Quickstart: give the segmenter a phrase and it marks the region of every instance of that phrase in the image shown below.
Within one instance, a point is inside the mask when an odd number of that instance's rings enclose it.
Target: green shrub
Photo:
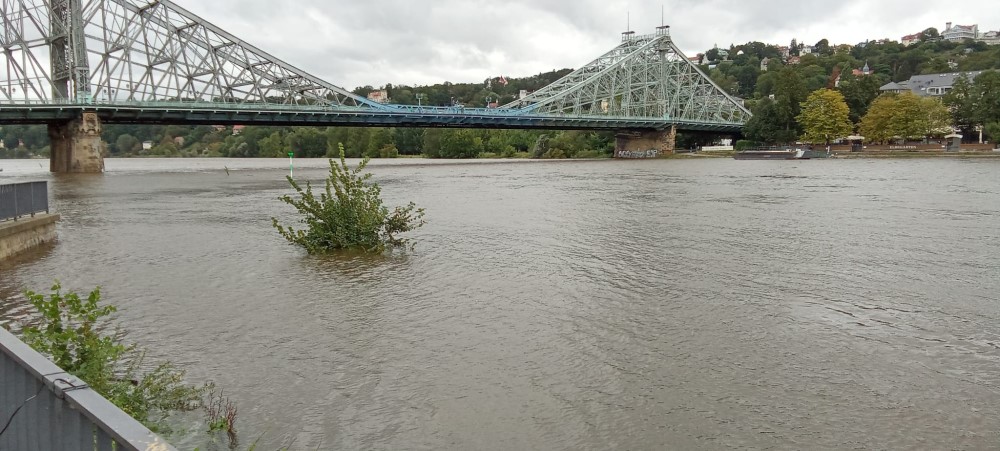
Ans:
[[[569,158],[567,154],[563,149],[557,148],[551,148],[539,158],[544,159],[564,159]]]
[[[551,139],[548,134],[543,134],[538,137],[531,151],[532,158],[538,159],[545,158],[545,155],[549,152],[550,148],[550,143]]]
[[[183,383],[184,373],[168,363],[160,365],[150,372],[140,371],[144,364],[144,354],[134,346],[127,346],[120,340],[120,334],[103,335],[99,330],[105,325],[103,319],[117,311],[113,305],[100,306],[100,288],[92,291],[85,300],[73,292],[62,295],[60,284],[56,282],[49,297],[30,291],[26,293],[29,302],[40,313],[39,324],[23,328],[23,338],[28,345],[48,357],[62,369],[83,381],[90,387],[137,420],[154,430],[163,430],[162,421],[172,412],[193,410],[199,406],[202,395],[208,387],[191,387]]]
[[[394,144],[386,144],[380,149],[379,154],[379,158],[399,158],[399,152],[397,148]]]
[[[611,156],[607,153],[602,151],[596,150],[584,150],[576,153],[573,157],[577,159],[595,159],[608,158]]]
[[[1000,122],[992,122],[984,126],[984,132],[988,138],[994,143],[1000,143]],[[998,144],[997,148],[1000,148],[1000,144]]]
[[[405,246],[409,240],[397,238],[398,234],[413,230],[423,225],[424,209],[417,209],[412,202],[405,207],[397,207],[391,212],[383,204],[379,184],[370,181],[372,173],[362,174],[369,161],[366,157],[355,170],[350,169],[346,163],[344,148],[340,145],[340,162],[330,159],[330,173],[324,189],[318,197],[314,194],[310,182],[304,189],[289,176],[288,181],[298,194],[299,200],[287,195],[279,199],[296,208],[303,217],[299,222],[304,224],[304,230],[281,226],[276,218],[272,218],[273,225],[283,237],[292,243],[303,247],[311,254],[319,254],[341,249],[359,249],[375,253],[381,253],[390,247]]]

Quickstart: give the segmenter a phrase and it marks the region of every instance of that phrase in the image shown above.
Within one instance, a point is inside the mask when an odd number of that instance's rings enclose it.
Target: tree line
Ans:
[[[855,45],[830,45],[825,38],[812,47],[813,53],[796,56],[803,46],[793,41],[790,49],[798,64],[789,64],[778,46],[755,42],[729,47],[729,59],[722,58],[716,48],[704,55],[702,70],[724,89],[742,98],[754,114],[744,131],[745,139],[750,142],[764,144],[792,143],[805,137],[818,138],[814,130],[805,130],[803,107],[813,93],[833,103],[834,97],[818,94],[822,89],[838,93],[846,106],[849,132],[839,137],[860,133],[873,141],[885,141],[894,138],[913,139],[950,132],[952,126],[961,129],[966,137],[978,136],[977,130],[981,128],[988,139],[1000,141],[1000,108],[992,105],[1000,105],[1000,74],[990,69],[1000,69],[1000,46],[990,46],[978,41],[949,42],[938,38],[937,30],[931,28],[923,32],[923,41],[908,47],[896,42],[868,42]],[[960,79],[952,92],[942,97],[918,100],[906,94],[883,96],[880,88],[890,82],[902,82],[918,75],[969,71],[987,71],[973,79]],[[870,73],[860,72],[867,65]]]
[[[111,157],[180,157],[271,158],[284,157],[291,153],[300,158],[339,157],[338,146],[343,143],[347,157],[390,158],[400,156],[422,156],[430,158],[524,157],[543,158],[589,158],[609,156],[613,150],[615,136],[612,132],[457,129],[253,126],[239,127],[162,125],[105,124],[102,133]],[[479,83],[445,83],[429,86],[385,86],[390,102],[399,104],[483,107],[493,104],[501,105],[514,101],[522,90],[530,92],[542,88],[570,72],[566,69],[523,78],[492,78]],[[28,158],[34,156],[48,156],[49,139],[45,125],[8,125],[0,127],[4,146],[0,151],[0,158]],[[366,96],[376,88],[366,86],[353,90],[356,95]]]
[[[421,156],[429,158],[590,158],[609,156],[614,149],[614,133],[593,131],[555,131],[509,130],[333,127],[294,127],[250,126],[234,131],[232,127],[105,125],[103,133],[110,157],[204,157],[227,158],[281,158],[291,153],[300,158],[326,158],[338,156],[338,145],[343,144],[348,158],[393,158],[401,156]],[[49,141],[45,125],[3,126],[3,132],[8,138],[0,152],[0,158],[48,157]]]
[[[793,41],[789,51],[799,64],[789,64],[778,46],[755,41],[728,48],[729,58],[722,58],[719,49],[711,49],[703,56],[701,69],[722,88],[743,99],[754,115],[744,132],[746,140],[762,143],[784,143],[798,141],[806,132],[800,120],[803,105],[812,94],[824,88],[838,92],[846,103],[852,131],[877,139],[886,125],[914,122],[912,117],[897,117],[893,122],[874,116],[864,124],[870,108],[893,106],[888,100],[875,103],[881,94],[879,88],[891,81],[905,81],[914,75],[962,71],[1000,69],[1000,46],[990,46],[978,41],[950,42],[939,39],[936,29],[924,30],[922,42],[908,47],[896,42],[868,42],[856,45],[831,45],[825,38],[812,47],[813,53],[801,54],[802,46]],[[104,136],[110,156],[241,157],[284,157],[291,151],[300,157],[337,157],[337,145],[343,143],[349,157],[390,157],[400,155],[421,155],[434,158],[471,158],[479,156],[557,158],[607,156],[612,152],[614,137],[610,132],[379,128],[247,126],[238,133],[231,128],[219,129],[208,126],[146,126],[105,124]],[[521,91],[535,91],[568,74],[569,68],[522,78],[495,77],[475,83],[444,83],[428,86],[387,85],[383,87],[391,103],[416,105],[485,107],[493,104],[502,105],[516,100]],[[950,112],[950,124],[963,129],[968,137],[981,127],[990,140],[1000,141],[1000,113],[995,105],[1000,104],[1000,85],[995,74],[987,72],[978,78],[961,81],[949,95],[941,99]],[[48,138],[45,126],[4,126],[0,126],[1,141],[0,158],[23,158],[48,155]],[[695,136],[678,135],[678,148],[697,144]],[[353,92],[364,97],[377,88],[364,85]],[[871,69],[868,75],[852,73],[866,65]],[[891,136],[916,136],[908,129]],[[927,131],[939,125],[932,121]]]

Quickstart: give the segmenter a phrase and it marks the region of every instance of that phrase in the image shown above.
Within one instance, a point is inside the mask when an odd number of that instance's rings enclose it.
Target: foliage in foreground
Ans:
[[[424,225],[424,209],[418,209],[412,201],[405,207],[397,207],[392,211],[384,206],[379,185],[370,181],[372,173],[361,174],[370,160],[366,158],[353,170],[348,167],[343,146],[340,145],[340,162],[330,159],[330,175],[326,180],[325,190],[319,193],[318,198],[314,193],[311,184],[307,182],[305,189],[289,176],[288,181],[298,194],[299,200],[287,195],[279,199],[296,208],[303,217],[299,221],[306,226],[302,229],[282,226],[276,218],[272,218],[273,225],[283,237],[292,243],[303,247],[311,254],[320,254],[341,249],[359,249],[375,253],[380,253],[391,247],[407,246],[409,240],[398,238],[398,234],[411,231]]]
[[[23,338],[28,345],[48,357],[62,369],[78,378],[134,418],[154,430],[163,430],[163,422],[171,412],[194,410],[200,406],[202,396],[209,386],[193,387],[183,383],[184,372],[167,363],[159,365],[151,371],[144,371],[144,354],[135,347],[123,344],[119,333],[103,336],[100,331],[104,324],[103,319],[117,311],[113,305],[100,305],[100,288],[93,290],[85,300],[73,292],[62,294],[60,284],[56,283],[48,297],[31,291],[25,292],[29,302],[40,314],[40,324],[23,328]]]

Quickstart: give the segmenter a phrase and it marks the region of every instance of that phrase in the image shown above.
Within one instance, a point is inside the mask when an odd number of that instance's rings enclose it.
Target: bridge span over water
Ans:
[[[519,100],[499,108],[435,107],[376,103],[305,72],[236,37],[169,0],[24,0],[0,3],[4,29],[0,39],[0,123],[49,124],[52,172],[101,172],[101,123],[418,127],[611,130],[619,133],[616,152],[657,150],[672,153],[677,130],[738,134],[751,115],[742,103],[718,87],[681,53],[665,25],[649,35],[623,34],[621,42],[610,51],[559,80]]]

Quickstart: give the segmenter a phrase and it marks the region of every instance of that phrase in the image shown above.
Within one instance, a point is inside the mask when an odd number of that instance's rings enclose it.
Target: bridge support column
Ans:
[[[665,155],[671,155],[675,152],[676,133],[676,127],[672,127],[666,130],[658,131],[627,131],[616,134],[615,158],[633,159],[638,158],[656,158]]]
[[[103,151],[106,147],[101,137],[101,125],[100,120],[96,113],[84,112],[81,117],[67,122],[48,124],[48,130],[50,141],[50,171],[54,173],[100,173],[104,171]]]

